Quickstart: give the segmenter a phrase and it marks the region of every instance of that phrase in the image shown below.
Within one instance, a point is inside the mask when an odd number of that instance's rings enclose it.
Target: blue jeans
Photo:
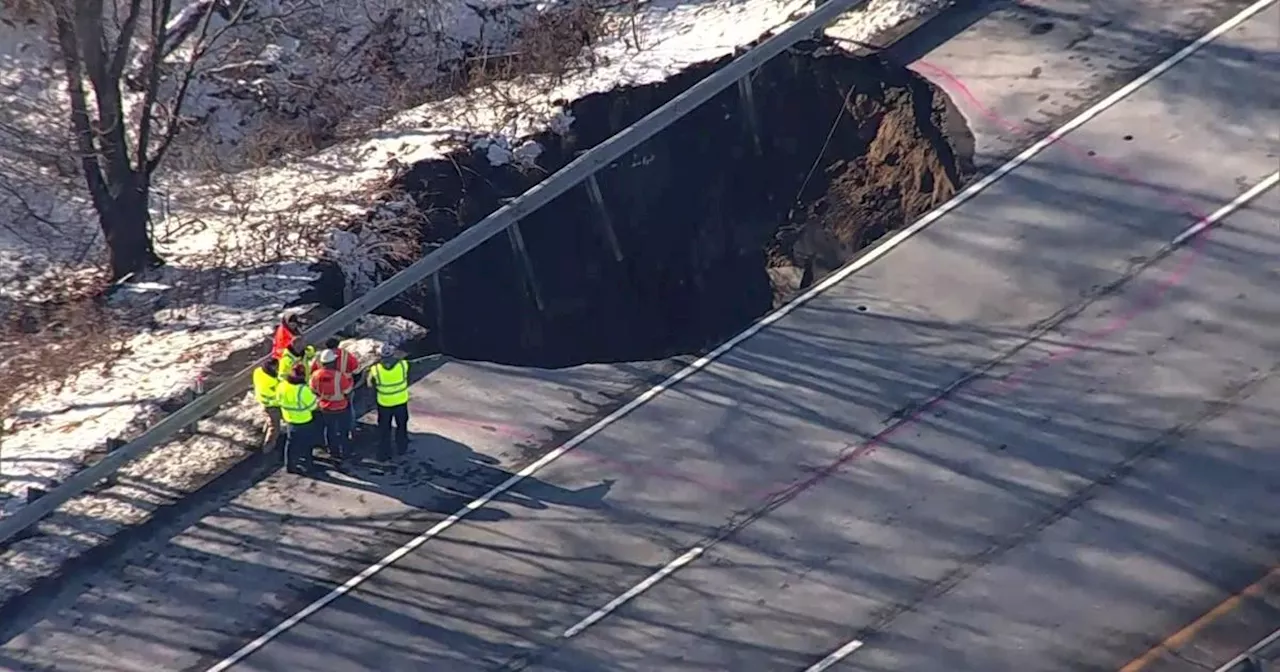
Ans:
[[[348,457],[349,443],[351,428],[350,421],[352,414],[349,405],[347,409],[332,412],[324,411],[320,413],[323,430],[323,442],[332,457],[338,460],[342,460]]]
[[[298,424],[285,423],[286,435],[284,453],[284,460],[286,468],[290,473],[304,473],[310,471],[314,466],[313,450],[322,438],[321,431],[321,426],[318,420],[314,417],[310,422]]]

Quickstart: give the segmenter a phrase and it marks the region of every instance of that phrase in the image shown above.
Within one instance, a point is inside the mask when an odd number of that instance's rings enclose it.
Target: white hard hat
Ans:
[[[325,349],[318,354],[318,359],[321,364],[330,364],[337,361],[337,354],[331,349]]]

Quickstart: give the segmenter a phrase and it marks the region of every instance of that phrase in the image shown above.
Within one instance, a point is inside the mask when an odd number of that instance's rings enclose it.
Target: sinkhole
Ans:
[[[378,311],[408,318],[429,329],[427,348],[461,359],[546,368],[595,363],[652,360],[703,351],[729,338],[782,301],[847,262],[863,248],[950,198],[972,172],[972,134],[947,95],[917,74],[875,56],[856,56],[823,39],[799,44],[753,73],[749,98],[732,86],[597,174],[598,203],[584,183],[520,221],[520,242],[500,234],[441,271],[438,287],[426,282]],[[623,129],[730,61],[729,57],[693,66],[661,82],[590,95],[569,105],[575,120],[566,136],[548,133],[533,138],[545,148],[538,161],[546,174],[490,165],[483,151],[459,150],[446,159],[420,162],[404,173],[402,185],[427,214],[423,232],[429,244],[449,240],[581,153]]]

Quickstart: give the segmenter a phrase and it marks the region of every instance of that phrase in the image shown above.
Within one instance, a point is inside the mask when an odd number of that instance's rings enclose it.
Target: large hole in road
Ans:
[[[650,360],[702,351],[732,336],[786,298],[850,260],[859,250],[951,197],[972,170],[972,135],[945,94],[916,74],[875,57],[858,57],[824,41],[803,43],[762,67],[752,78],[750,107],[733,86],[596,175],[607,218],[593,202],[586,187],[575,188],[520,222],[530,275],[509,235],[495,237],[441,272],[441,303],[428,287],[403,295],[385,311],[408,317],[430,329],[429,347],[457,358],[547,368],[593,363]],[[459,151],[446,160],[421,162],[406,173],[403,184],[428,214],[426,240],[443,243],[545,177],[490,164],[481,151]],[[575,119],[568,135],[545,134],[534,138],[546,148],[537,163],[550,172],[629,125],[727,63],[728,58],[691,67],[665,81],[588,96],[570,105]],[[602,222],[607,220],[617,241],[616,251]]]

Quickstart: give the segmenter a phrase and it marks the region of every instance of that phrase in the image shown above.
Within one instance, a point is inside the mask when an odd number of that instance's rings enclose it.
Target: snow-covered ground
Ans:
[[[159,178],[169,197],[167,217],[157,229],[158,249],[169,265],[134,291],[134,305],[146,305],[149,317],[115,354],[109,367],[75,371],[59,384],[46,380],[5,417],[0,440],[0,516],[18,509],[29,485],[48,487],[73,474],[108,437],[129,435],[161,415],[160,403],[180,396],[215,363],[232,353],[266,341],[283,307],[314,280],[304,263],[325,253],[343,267],[353,292],[372,284],[405,201],[385,198],[385,184],[412,162],[438,157],[465,142],[487,149],[492,161],[536,161],[538,148],[520,139],[533,132],[570,126],[573,121],[557,103],[623,85],[658,81],[692,64],[718,58],[804,15],[812,0],[656,0],[612,11],[593,51],[593,65],[564,77],[532,76],[487,86],[394,114],[362,140],[341,143],[305,156],[210,179],[207,173],[169,171]],[[99,542],[119,527],[143,520],[163,497],[154,492],[182,493],[198,487],[244,457],[261,428],[249,397],[204,423],[208,430],[161,449],[126,469],[111,496],[85,496],[44,526],[50,534],[20,542],[6,556],[0,599],[54,569],[63,559]],[[97,253],[95,222],[76,195],[34,194],[41,216],[64,228],[55,237],[46,230],[50,224],[14,215],[0,192],[0,228],[0,279],[0,302],[35,300],[50,288],[49,277],[64,283],[68,267]],[[57,75],[42,64],[47,56],[21,27],[0,25],[0,88],[23,91],[26,99],[58,105]],[[533,21],[528,4],[506,13],[471,2],[466,9],[422,19],[430,26],[461,31],[461,38],[432,42],[435,61],[455,58],[483,36],[514,30],[513,17]],[[873,0],[830,31],[850,39],[864,39],[944,5],[947,0]],[[217,141],[236,147],[266,114],[238,96],[234,105],[216,105],[217,93],[205,88],[194,99]],[[257,64],[259,85],[267,87],[273,74],[306,65],[312,33],[281,31],[246,42],[258,56],[276,58],[289,67]],[[366,337],[355,346],[372,351],[380,341],[411,337],[411,326],[388,319],[370,319],[361,326]],[[320,26],[349,40],[373,39],[380,24],[365,17],[350,32],[333,28],[345,15],[342,2],[329,2]],[[360,236],[335,229],[339,223],[367,212],[376,206],[387,228],[366,227]],[[238,270],[236,279],[215,289],[181,293],[210,272],[230,266]],[[24,169],[0,148],[0,172]],[[377,95],[377,81],[358,88],[365,97]],[[477,18],[495,16],[496,29]],[[228,127],[242,129],[241,135],[216,131]]]

